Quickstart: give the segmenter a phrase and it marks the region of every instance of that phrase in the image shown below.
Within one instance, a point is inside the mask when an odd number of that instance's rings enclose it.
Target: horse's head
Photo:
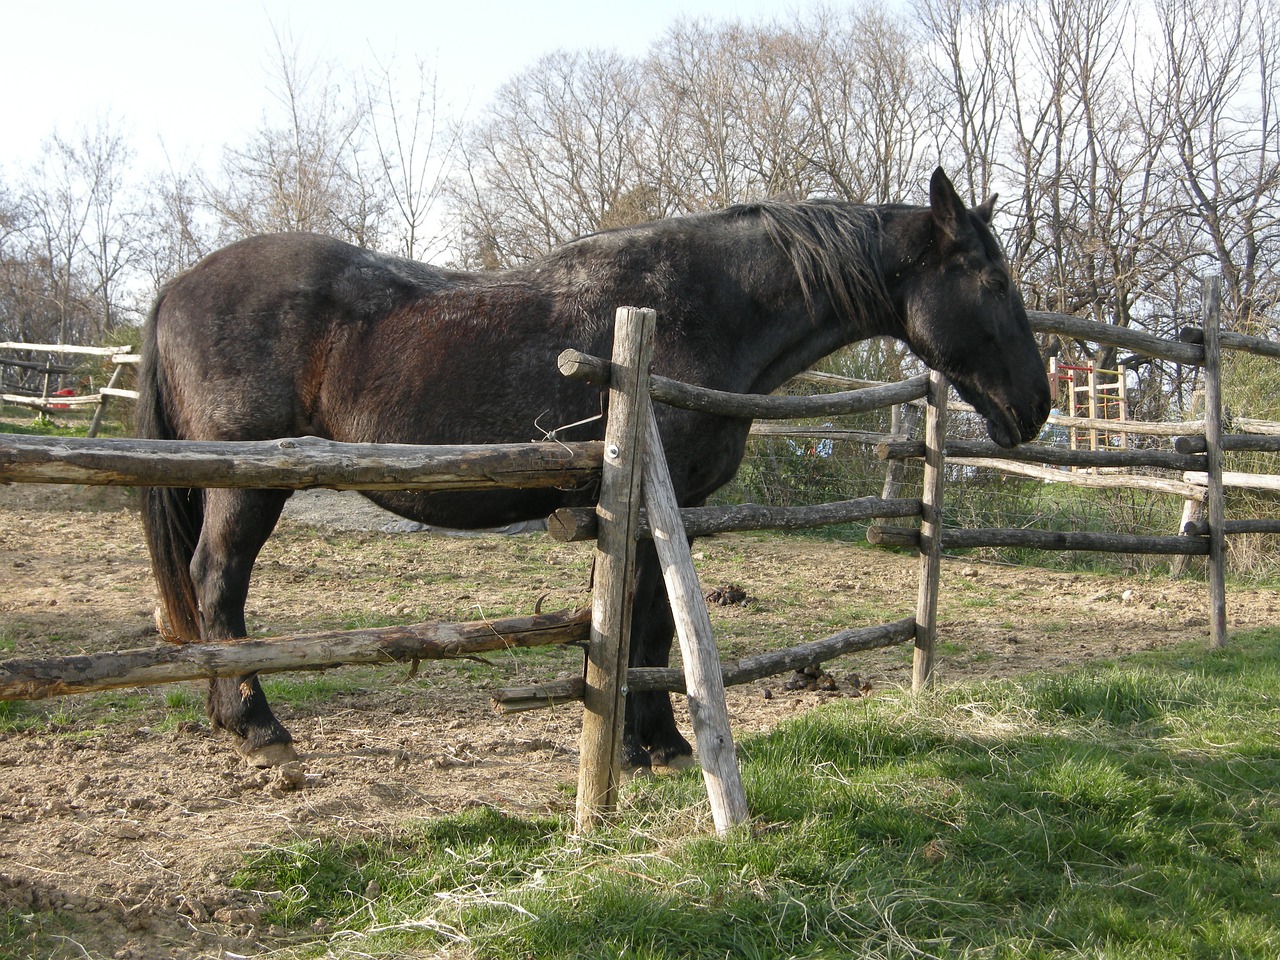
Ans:
[[[885,269],[890,272],[905,323],[905,339],[915,353],[954,384],[959,394],[985,417],[991,439],[1008,448],[1037,436],[1050,411],[1050,392],[1044,365],[1031,332],[1022,299],[1011,280],[1007,262],[989,227],[995,196],[973,210],[967,209],[940,167],[931,178],[931,208],[911,215],[889,241]]]

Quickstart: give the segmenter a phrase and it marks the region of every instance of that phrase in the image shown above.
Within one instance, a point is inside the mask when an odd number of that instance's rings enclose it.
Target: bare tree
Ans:
[[[609,213],[625,203],[635,204],[644,181],[638,162],[637,69],[635,63],[611,53],[591,51],[580,54],[560,53],[549,55],[502,87],[483,117],[470,131],[461,154],[461,170],[453,192],[458,217],[470,247],[469,259],[483,263],[516,263],[575,236],[599,229]]]
[[[442,198],[457,146],[459,133],[444,117],[436,75],[421,59],[417,63],[417,89],[409,96],[402,96],[396,88],[390,65],[382,66],[376,77],[366,81],[366,119],[376,151],[377,163],[391,210],[395,211],[395,227],[388,225],[388,231],[398,236],[400,251],[405,257],[416,258],[441,248],[444,232],[437,209]]]
[[[94,127],[85,130],[74,140],[55,133],[46,143],[42,160],[29,171],[23,187],[25,258],[38,271],[27,270],[29,298],[43,300],[49,320],[45,335],[59,342],[95,342],[125,319],[125,300],[122,282],[138,258],[138,248],[133,232],[135,199],[127,194],[123,178],[132,154],[122,134],[111,130],[108,121],[99,120]]]
[[[149,179],[146,190],[146,205],[141,215],[140,232],[143,238],[140,268],[150,282],[148,295],[154,295],[164,283],[192,265],[212,250],[217,241],[217,225],[211,221],[197,175],[171,167]]]
[[[275,30],[272,86],[278,112],[264,117],[263,125],[243,146],[225,148],[219,182],[203,180],[202,185],[227,237],[278,231],[305,231],[325,233],[365,245],[375,244],[383,204],[360,161],[363,104],[350,101],[326,64],[305,61],[288,34]]]
[[[1007,33],[1001,21],[1011,13],[1009,5],[992,0],[919,0],[915,8],[925,40],[937,51],[928,68],[937,92],[935,133],[940,138],[939,155],[952,168],[962,173],[962,181],[968,185],[971,203],[983,199],[993,191],[1007,119],[1006,88],[1001,76],[1004,57],[1002,42]]]
[[[1189,0],[1159,0],[1157,6],[1162,58],[1153,85],[1160,95],[1161,118],[1176,151],[1180,200],[1203,236],[1199,249],[1223,275],[1227,306],[1242,329],[1265,332],[1275,329],[1272,313],[1280,298],[1273,268],[1280,237],[1280,131],[1277,127],[1277,112],[1280,108],[1280,36],[1275,28],[1277,7],[1267,0],[1230,0],[1217,16],[1207,17]]]

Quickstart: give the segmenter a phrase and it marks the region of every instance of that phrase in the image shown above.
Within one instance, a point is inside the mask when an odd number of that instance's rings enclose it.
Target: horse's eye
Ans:
[[[1007,276],[1001,272],[989,271],[983,276],[983,284],[993,293],[1002,299],[1008,296],[1009,292],[1009,280]]]

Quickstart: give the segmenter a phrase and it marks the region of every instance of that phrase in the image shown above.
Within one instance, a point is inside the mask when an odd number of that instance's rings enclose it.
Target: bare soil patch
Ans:
[[[266,689],[298,742],[301,764],[277,771],[250,770],[207,728],[196,684],[22,706],[0,715],[0,867],[0,910],[41,916],[40,947],[63,957],[196,957],[253,954],[281,942],[282,931],[263,927],[261,899],[228,883],[246,851],[299,838],[394,830],[396,824],[484,804],[516,812],[566,812],[572,809],[580,709],[573,707],[502,717],[491,710],[487,688],[573,674],[582,656],[570,650],[495,656],[486,663],[423,664],[416,677],[402,667],[352,669],[315,677],[266,678]],[[248,615],[254,633],[295,633],[347,624],[481,618],[588,603],[590,548],[550,543],[540,536],[467,538],[382,531],[393,519],[354,495],[298,495],[259,563]],[[120,490],[19,486],[0,488],[0,658],[131,648],[157,642],[152,616],[155,600],[136,511]],[[942,604],[941,676],[948,682],[1058,668],[1145,648],[1207,638],[1206,592],[1202,582],[1080,575],[947,559]],[[711,610],[724,651],[731,656],[827,635],[839,629],[900,618],[914,610],[916,573],[912,558],[840,543],[768,536],[724,536],[696,545],[705,590],[732,585],[748,596]],[[730,711],[739,732],[759,731],[834,697],[885,695],[909,683],[909,652],[901,648],[828,664],[835,691],[787,690],[786,677],[731,690]],[[1270,589],[1233,590],[1230,609],[1233,629],[1275,623],[1280,601]],[[0,955],[24,956],[25,927],[12,925]]]

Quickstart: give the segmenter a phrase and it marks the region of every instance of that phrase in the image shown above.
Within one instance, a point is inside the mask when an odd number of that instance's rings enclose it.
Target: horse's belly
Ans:
[[[387,510],[419,523],[456,529],[471,530],[502,526],[523,521],[544,519],[561,506],[594,503],[593,492],[575,494],[557,490],[506,490],[490,492],[397,492],[393,493],[369,492],[365,494],[370,500]]]

